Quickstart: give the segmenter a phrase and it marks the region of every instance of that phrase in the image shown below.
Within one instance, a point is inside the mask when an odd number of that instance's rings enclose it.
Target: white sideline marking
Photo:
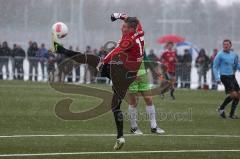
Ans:
[[[26,138],[43,137],[112,137],[117,135],[115,134],[41,134],[37,135],[8,135],[0,136],[0,140],[2,138]],[[163,137],[210,137],[227,138],[240,138],[240,135],[186,135],[170,134],[164,135],[148,134],[138,135],[128,134],[123,135],[126,136],[133,136],[131,137],[138,136],[146,136]]]
[[[240,152],[240,150],[162,150],[160,151],[130,151],[106,152],[71,152],[53,153],[44,153],[26,154],[0,154],[0,157],[22,157],[39,156],[54,156],[71,155],[89,155],[112,154],[142,154],[159,153],[195,153],[212,152]]]

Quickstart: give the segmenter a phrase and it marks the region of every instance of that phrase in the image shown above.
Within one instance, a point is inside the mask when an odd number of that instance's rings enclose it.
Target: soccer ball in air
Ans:
[[[55,23],[52,27],[52,31],[55,36],[56,34],[56,37],[60,39],[65,37],[68,33],[68,29],[67,25],[61,22],[59,22]]]

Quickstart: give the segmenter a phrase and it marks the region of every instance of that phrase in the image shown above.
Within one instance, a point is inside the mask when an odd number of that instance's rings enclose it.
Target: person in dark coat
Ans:
[[[9,76],[9,66],[8,68],[9,62],[9,57],[13,56],[12,55],[12,51],[8,45],[8,44],[5,40],[2,44],[2,47],[0,49],[0,79],[3,79],[3,74],[2,70],[4,65],[6,69],[6,73],[8,79]]]
[[[20,45],[14,44],[12,53],[13,57],[13,67],[14,79],[17,79],[22,80],[24,75],[23,67],[23,63],[24,59],[26,56],[24,49],[22,49],[22,47]],[[16,69],[17,73],[15,75],[15,71]]]
[[[32,80],[33,78],[33,67],[35,70],[35,81],[37,81],[38,73],[38,60],[36,56],[37,56],[39,50],[38,46],[36,42],[29,42],[29,47],[27,53],[29,61],[30,68],[29,71],[29,80]]]
[[[210,68],[210,59],[206,54],[205,50],[203,49],[201,49],[198,56],[196,60],[197,74],[198,72],[199,80],[198,79],[199,84],[198,89],[201,89],[202,87],[202,79],[203,77],[204,86],[208,85],[206,84],[207,82],[207,72]]]

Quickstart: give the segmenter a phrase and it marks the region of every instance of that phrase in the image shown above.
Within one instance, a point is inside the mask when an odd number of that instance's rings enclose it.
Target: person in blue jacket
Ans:
[[[219,114],[222,118],[226,118],[225,109],[226,106],[231,102],[232,102],[231,112],[230,110],[229,118],[233,119],[237,119],[238,118],[235,114],[236,109],[239,102],[240,93],[240,89],[237,81],[235,77],[235,71],[240,70],[240,66],[238,63],[238,56],[232,49],[232,42],[227,39],[223,41],[223,50],[219,52],[215,59],[214,58],[213,67],[214,75],[217,83],[219,84],[221,83],[224,85],[226,94],[229,94],[225,99],[218,109]]]

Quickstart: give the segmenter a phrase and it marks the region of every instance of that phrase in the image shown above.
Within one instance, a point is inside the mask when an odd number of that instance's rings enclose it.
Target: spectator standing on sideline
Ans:
[[[94,69],[95,71],[95,68],[90,68],[92,67],[88,65],[85,65],[85,72],[84,83],[89,83],[87,82],[88,80],[88,76],[89,78],[90,83],[92,83],[93,75],[93,71],[92,70]],[[88,54],[93,54],[93,51],[92,51],[90,46],[87,46],[86,49],[85,53]]]
[[[12,53],[13,55],[13,67],[14,79],[23,80],[24,73],[23,68],[23,63],[24,59],[26,56],[24,49],[22,49],[22,47],[20,45],[16,44],[14,44]],[[15,75],[15,70],[17,70],[17,72]]]
[[[0,52],[0,79],[3,79],[3,74],[2,70],[4,65],[6,69],[6,75],[8,79],[9,76],[9,69],[8,65],[9,61],[9,57],[13,56],[12,55],[12,51],[9,47],[7,42],[5,40],[2,44],[2,46]]]
[[[54,54],[54,53],[51,52],[51,50],[48,50],[49,54],[48,59],[48,67],[47,65],[48,78],[49,82],[55,82],[55,69],[56,71],[55,66],[56,58]]]
[[[213,68],[213,63],[216,56],[218,52],[218,49],[214,49],[213,52],[213,53],[210,59],[211,63],[211,74],[212,78],[211,76],[212,85],[211,89],[213,90],[217,90],[218,89],[218,85],[215,79]]]
[[[103,46],[102,46],[99,51],[98,56],[102,58],[104,58],[107,54],[108,53],[104,48]]]
[[[204,49],[201,49],[197,58],[196,61],[197,72],[199,77],[198,83],[199,83],[198,89],[201,89],[202,87],[202,79],[203,77],[204,87],[208,86],[206,85],[207,81],[207,71],[209,70],[210,66],[209,67],[210,63],[210,60],[208,56],[207,57],[206,53]]]
[[[74,61],[73,64],[74,62],[74,66],[76,74],[76,82],[79,82],[80,80],[80,64]],[[75,50],[75,51],[79,52],[80,50],[78,46],[77,46]]]
[[[65,76],[64,69],[66,68],[61,66],[62,62],[66,59],[65,55],[61,54],[57,54],[56,57],[57,67],[58,65],[57,69],[58,67],[58,82],[64,82]]]
[[[35,81],[37,81],[38,73],[38,61],[36,57],[39,50],[38,46],[36,42],[31,42],[30,40],[29,45],[29,47],[27,52],[29,61],[30,68],[29,71],[29,76],[30,74],[29,79],[32,80],[33,78],[33,67],[35,70],[35,78],[34,76]]]
[[[183,56],[181,55],[177,55],[176,71],[176,80],[175,87],[179,86],[178,85],[178,81],[180,84],[180,88],[183,88],[184,87],[183,78],[184,80],[183,73],[184,72],[183,65]]]
[[[185,48],[183,57],[182,62],[182,67],[183,69],[182,72],[183,70],[182,74],[183,72],[182,78],[183,84],[183,88],[190,88],[191,84],[191,69],[192,57],[190,53],[189,49],[186,49]]]
[[[40,63],[42,74],[42,79],[46,78],[45,77],[44,73],[44,69],[46,64],[47,58],[48,60],[49,53],[47,49],[46,50],[45,45],[46,44],[42,43],[40,48],[38,52],[37,53],[38,62]]]
[[[148,56],[147,55],[147,59],[150,61],[146,61],[146,69],[150,69],[152,76],[153,80],[153,84],[158,84],[158,76],[156,72],[158,72],[158,65],[157,61],[158,63],[158,58],[154,52],[154,51],[155,50],[151,49]],[[148,66],[150,65],[153,67]]]

